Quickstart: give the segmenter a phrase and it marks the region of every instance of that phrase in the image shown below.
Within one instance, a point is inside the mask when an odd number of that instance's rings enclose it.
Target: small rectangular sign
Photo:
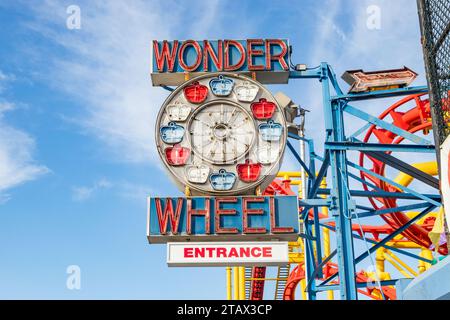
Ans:
[[[211,243],[197,242],[191,243],[167,243],[167,264],[170,266],[192,266],[196,267],[203,266],[270,266],[286,264],[289,260],[288,251],[288,242],[213,242]]]
[[[210,197],[148,198],[148,209],[147,236],[150,243],[159,243],[189,241],[265,241],[275,240],[280,241],[297,241],[299,229],[298,206],[298,196],[228,196],[226,197]]]
[[[412,70],[406,67],[402,69],[396,69],[376,71],[366,72],[360,69],[358,70],[348,70],[342,75],[342,79],[350,85],[349,93],[357,93],[370,91],[383,90],[394,88],[409,86],[416,78],[418,74]]]
[[[254,73],[258,81],[265,84],[276,83],[287,83],[289,76],[289,47],[288,40],[282,39],[248,39],[246,40],[205,40],[201,41],[191,40],[181,41],[177,40],[169,41],[160,41],[154,40],[152,44],[152,66],[151,77],[153,86],[172,85],[181,85],[186,79],[186,73],[191,77],[211,72],[223,72],[243,73],[250,76]]]

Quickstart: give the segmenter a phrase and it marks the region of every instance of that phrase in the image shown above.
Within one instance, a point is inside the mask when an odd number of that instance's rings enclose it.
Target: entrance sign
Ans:
[[[256,80],[262,83],[287,83],[289,75],[289,45],[287,39],[248,39],[246,40],[205,40],[201,41],[191,40],[181,41],[177,40],[169,41],[160,41],[154,40],[152,44],[152,67],[151,76],[153,86],[170,85],[181,85],[186,79],[185,74],[189,73],[193,77],[206,73],[223,71],[227,72],[242,73],[249,75],[255,72]]]
[[[450,136],[448,136],[440,148],[441,148],[440,155],[441,165],[440,172],[441,170],[440,184],[442,196],[442,200],[446,217],[447,226],[450,228],[450,167],[449,169],[450,163]]]
[[[147,235],[149,243],[161,243],[187,241],[268,241],[272,240],[297,241],[299,229],[298,206],[298,196],[253,196],[229,197],[212,197],[148,198],[148,210]]]
[[[232,266],[281,265],[288,263],[289,259],[288,252],[288,242],[237,242],[233,243],[227,242],[216,242],[210,243],[196,242],[190,243],[167,243],[167,265],[172,266]]]

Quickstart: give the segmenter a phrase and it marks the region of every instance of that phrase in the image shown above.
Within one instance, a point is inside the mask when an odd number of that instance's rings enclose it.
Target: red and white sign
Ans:
[[[360,70],[350,70],[345,72],[342,77],[347,83],[351,85],[349,92],[355,93],[373,90],[380,90],[387,89],[390,87],[405,87],[412,83],[416,78],[418,74],[406,67],[402,69],[397,69],[367,72]]]
[[[440,147],[441,151],[440,150],[441,172],[440,183],[441,191],[443,199],[443,204],[446,217],[447,224],[450,229],[450,167],[449,169],[450,163],[450,135]]]
[[[266,266],[287,264],[289,260],[288,253],[288,242],[212,242],[195,242],[187,243],[173,242],[167,244],[167,262],[169,266],[244,266],[266,265]]]

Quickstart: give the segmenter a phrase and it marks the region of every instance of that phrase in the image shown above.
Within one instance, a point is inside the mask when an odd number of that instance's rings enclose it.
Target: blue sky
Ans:
[[[332,64],[338,76],[348,69],[384,69],[408,66],[420,74],[416,84],[425,84],[415,0],[380,1],[256,1],[39,1],[33,2],[5,0],[0,6],[0,298],[75,299],[85,298],[216,299],[225,298],[225,268],[168,268],[165,263],[165,245],[148,245],[146,238],[146,195],[175,195],[180,193],[166,177],[155,152],[153,131],[156,113],[168,93],[162,89],[152,87],[149,76],[151,39],[289,38],[294,48],[293,61],[315,66],[324,60]],[[308,134],[315,139],[319,149],[324,137],[319,83],[304,81],[269,88],[274,92],[281,90],[312,111],[308,116]],[[66,29],[66,8],[74,3],[81,8],[81,30]],[[66,286],[66,267],[77,264],[81,269],[81,290],[69,290]],[[380,7],[380,29],[372,30],[366,26],[369,5]],[[287,155],[284,167],[295,170],[292,159]],[[376,115],[377,106],[370,105]]]

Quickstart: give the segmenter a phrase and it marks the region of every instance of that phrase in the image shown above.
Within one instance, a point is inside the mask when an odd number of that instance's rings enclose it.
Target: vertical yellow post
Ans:
[[[432,261],[433,259],[433,254],[432,250],[424,249],[424,257],[427,259]],[[431,263],[425,263],[426,269],[427,270],[432,266]]]
[[[239,276],[238,267],[233,267],[233,289],[234,295],[233,299],[235,300],[239,300]]]
[[[426,249],[422,249],[419,255],[419,256],[429,260],[433,260],[433,255],[431,250]],[[421,260],[419,262],[419,272],[422,273],[427,270],[431,267],[431,264],[425,262]]]
[[[378,277],[382,278],[382,275],[385,271],[385,254],[384,254],[386,249],[382,247],[376,250],[376,271],[378,275]]]
[[[323,235],[324,255],[326,257],[327,257],[331,254],[330,239],[330,230],[327,228],[322,228]],[[328,300],[334,300],[334,293],[332,290],[328,290],[330,291],[327,291],[327,296]],[[327,187],[326,178],[323,178],[321,182],[320,188],[325,188]],[[323,215],[327,217],[329,216],[328,209],[327,207],[323,207],[322,210]],[[327,196],[323,195],[321,196],[324,198]]]
[[[302,300],[307,300],[306,287],[306,280],[304,279],[303,278],[300,282],[300,287],[302,298]]]
[[[245,300],[245,267],[240,267],[238,268],[239,272],[239,291],[238,289],[239,295],[239,300]]]
[[[232,271],[231,267],[226,267],[226,294],[227,300],[232,300]]]

